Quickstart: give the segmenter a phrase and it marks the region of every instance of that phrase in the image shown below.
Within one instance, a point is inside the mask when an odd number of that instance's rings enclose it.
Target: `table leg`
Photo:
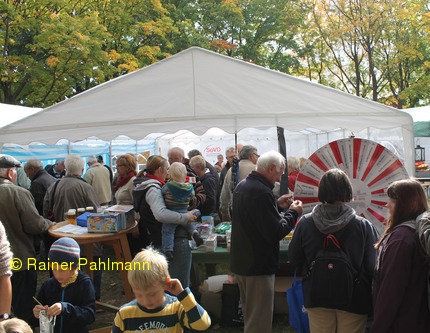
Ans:
[[[190,278],[190,286],[192,287],[196,287],[200,286],[201,281],[199,280],[201,279],[200,275],[199,264],[195,263],[192,263],[191,267]]]
[[[126,263],[131,262],[132,258],[131,259],[131,254],[126,234],[122,234],[118,240],[113,242],[112,246],[113,246],[116,258],[116,260]],[[126,299],[130,301],[134,299],[134,295],[132,291],[131,287],[128,281],[127,272],[126,270],[120,270],[119,272],[122,280]]]
[[[91,266],[91,262],[93,262],[93,244],[88,244],[84,245],[85,249],[84,248],[85,253],[85,257],[87,258],[88,263],[86,267],[86,271],[88,275],[89,275],[92,281],[94,281],[94,273],[92,269],[90,268]]]

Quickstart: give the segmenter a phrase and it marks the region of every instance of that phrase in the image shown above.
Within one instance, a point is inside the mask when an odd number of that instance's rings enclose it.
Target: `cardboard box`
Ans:
[[[221,292],[216,293],[207,291],[204,292],[203,293],[202,291],[200,304],[208,313],[211,318],[212,323],[217,323],[221,320],[222,300],[222,296]]]
[[[135,219],[135,213],[133,207],[133,205],[115,205],[107,208],[106,211],[110,212],[111,213],[117,213],[121,214],[121,222],[122,226],[121,229],[125,229],[132,225],[134,223]]]
[[[291,233],[289,234],[282,239],[280,241],[280,249],[288,249],[290,243],[292,238],[292,234]]]
[[[217,244],[217,235],[213,234],[210,234],[205,240],[204,238],[204,243],[201,245],[200,245],[198,249],[201,250],[212,252],[213,252],[216,250]]]
[[[92,213],[88,212],[86,212],[77,217],[77,225],[81,226],[82,227],[87,227],[87,220],[88,216]]]
[[[107,214],[91,213],[87,219],[87,227],[89,233],[114,233],[119,231],[123,229],[123,220],[120,213],[111,213]]]

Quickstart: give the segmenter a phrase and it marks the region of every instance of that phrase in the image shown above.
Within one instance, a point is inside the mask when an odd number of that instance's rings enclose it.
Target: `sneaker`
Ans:
[[[197,247],[198,247],[204,243],[204,241],[199,232],[198,231],[194,231],[192,235],[192,237],[196,243]]]
[[[173,251],[167,250],[168,251],[164,251],[164,254],[167,260],[170,261],[172,260],[174,256],[173,255]]]

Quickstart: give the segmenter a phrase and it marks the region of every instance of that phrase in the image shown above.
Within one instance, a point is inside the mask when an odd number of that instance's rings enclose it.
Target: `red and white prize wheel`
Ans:
[[[373,223],[379,233],[382,233],[385,227],[384,222],[388,212],[386,206],[388,199],[386,192],[388,186],[394,181],[409,178],[405,168],[396,155],[378,143],[369,140],[357,138],[350,138],[334,141],[329,143],[319,149],[309,157],[298,174],[294,190],[294,198],[303,201],[304,214],[310,212],[318,202],[318,190],[319,180],[326,171],[333,168],[338,168],[344,171],[350,178],[353,188],[353,200],[348,204],[361,216]]]

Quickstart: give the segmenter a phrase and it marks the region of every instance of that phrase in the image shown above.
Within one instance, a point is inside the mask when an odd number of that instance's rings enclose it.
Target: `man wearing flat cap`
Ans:
[[[52,225],[52,222],[39,215],[37,210],[31,193],[27,190],[14,184],[17,177],[17,170],[22,164],[12,156],[0,154],[0,220],[3,224],[15,258],[12,279],[12,306],[14,315],[28,322],[32,318],[33,296],[36,292],[37,280],[37,272],[33,267],[29,267],[28,263],[31,263],[36,254],[34,246],[34,236],[46,232],[48,228]],[[22,262],[22,266],[18,265]]]

